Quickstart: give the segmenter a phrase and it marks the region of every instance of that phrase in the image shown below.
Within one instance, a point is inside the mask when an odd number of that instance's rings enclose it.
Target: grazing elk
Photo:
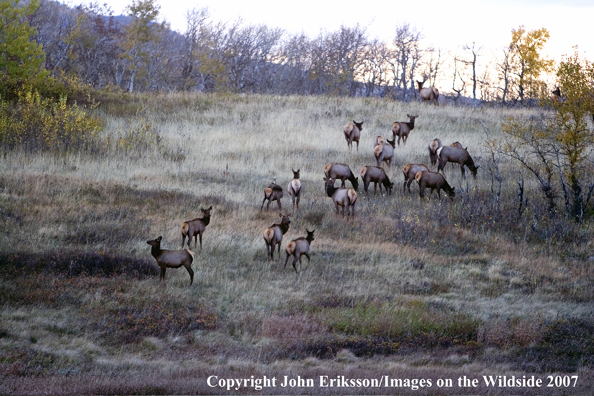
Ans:
[[[194,276],[194,271],[190,268],[195,256],[195,253],[188,249],[176,250],[162,250],[160,246],[162,238],[160,235],[157,239],[147,241],[147,244],[151,245],[151,255],[155,258],[160,269],[160,281],[165,281],[166,268],[178,268],[183,265],[188,271],[191,280],[190,285],[192,285]]]
[[[383,160],[387,163],[389,170],[390,168],[392,159],[394,157],[395,139],[391,140],[388,139],[387,142],[381,145],[378,144],[374,149],[374,154],[377,162],[377,166],[380,167]]]
[[[203,217],[184,222],[181,229],[182,237],[182,247],[183,249],[186,236],[188,237],[188,247],[189,249],[192,238],[194,238],[195,242],[195,248],[197,245],[197,239],[199,236],[200,246],[201,251],[202,249],[202,236],[206,228],[210,221],[211,215],[212,205],[207,209],[200,209],[203,213]]]
[[[479,167],[474,165],[473,160],[466,149],[460,147],[444,146],[436,151],[439,158],[438,173],[441,169],[442,173],[447,162],[457,163],[461,165],[460,166],[462,177],[465,177],[465,171],[464,166],[468,167],[474,177],[476,178],[477,171]]]
[[[415,120],[418,116],[412,116],[407,113],[407,117],[409,117],[409,122],[394,122],[392,127],[393,137],[395,140],[398,136],[398,145],[400,144],[400,140],[403,139],[403,145],[405,145],[409,134],[414,128]]]
[[[347,216],[351,215],[349,208],[352,208],[352,215],[355,216],[355,205],[357,198],[357,192],[353,189],[349,189],[337,187],[334,186],[335,180],[331,178],[324,177],[324,181],[326,182],[326,190],[327,196],[332,198],[336,209],[336,213],[339,214],[339,207],[342,207],[342,213],[344,218],[346,208]]]
[[[358,190],[358,177],[355,177],[349,166],[345,164],[341,163],[328,163],[324,168],[324,173],[327,178],[331,178],[335,180],[341,179],[341,187],[345,188],[345,181],[348,180],[351,182],[352,187],[356,190]]]
[[[406,164],[403,169],[404,178],[403,193],[408,189],[409,194],[410,192],[410,187],[411,183],[415,180],[415,176],[418,172],[423,171],[429,171],[428,167],[423,164]]]
[[[344,127],[343,132],[344,130],[344,135],[348,145],[350,151],[352,151],[352,143],[355,142],[357,143],[357,152],[360,138],[360,133],[362,130],[363,121],[359,123],[353,120],[353,123],[347,123]]]
[[[437,150],[443,146],[443,145],[440,139],[436,138],[436,139],[431,140],[428,146],[430,161],[432,167],[436,166],[438,158],[437,155]],[[414,175],[412,177],[414,180]]]
[[[267,211],[271,202],[276,200],[280,211],[282,210],[281,199],[283,196],[283,190],[281,186],[275,183],[275,179],[264,191],[264,198],[261,207],[262,211],[264,203],[268,199],[267,207]]]
[[[286,258],[284,268],[286,268],[286,265],[290,256],[293,255],[293,262],[292,264],[295,271],[298,275],[298,272],[296,266],[298,260],[301,266],[301,258],[304,254],[308,259],[308,266],[306,269],[309,267],[310,261],[309,251],[312,241],[314,241],[314,236],[315,228],[312,232],[306,229],[307,233],[307,236],[298,238],[288,243],[286,247]]]
[[[281,218],[281,223],[279,224],[276,223],[265,229],[263,236],[266,244],[267,252],[269,259],[273,261],[273,253],[276,245],[278,248],[278,253],[280,257],[280,245],[282,241],[283,236],[288,230],[290,226],[290,214],[284,215],[280,212],[279,215]]]
[[[292,168],[293,176],[293,180],[289,183],[288,188],[288,194],[292,197],[293,209],[294,211],[295,206],[299,207],[299,204],[302,190],[302,186],[300,180],[299,181],[300,175],[300,168],[295,172]]]
[[[420,96],[424,103],[425,102],[432,102],[436,105],[439,105],[438,99],[439,97],[439,91],[437,88],[433,87],[427,87],[423,88],[423,85],[425,81],[421,82],[417,80],[418,91]]]
[[[418,182],[420,190],[419,189],[420,198],[424,198],[425,189],[428,188],[431,190],[429,196],[430,197],[434,190],[437,190],[437,195],[441,201],[440,191],[443,190],[453,200],[455,196],[454,188],[452,188],[441,174],[435,172],[425,171],[419,171],[415,176],[415,180]]]
[[[367,194],[370,182],[374,182],[374,197],[376,194],[376,190],[379,182],[380,195],[382,192],[382,185],[384,186],[388,195],[391,195],[394,183],[390,181],[386,173],[383,168],[375,166],[368,165],[363,167],[360,173],[362,179],[364,184],[364,189]]]

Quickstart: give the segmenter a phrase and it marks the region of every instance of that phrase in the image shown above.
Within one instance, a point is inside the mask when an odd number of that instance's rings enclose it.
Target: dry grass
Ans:
[[[0,328],[0,393],[133,393],[208,393],[203,379],[212,372],[221,375],[360,375],[407,373],[414,377],[458,376],[467,372],[522,375],[531,372],[576,371],[592,385],[593,330],[592,313],[592,229],[544,218],[539,195],[532,185],[526,192],[533,204],[520,220],[514,215],[517,166],[511,163],[501,164],[506,175],[500,212],[492,202],[490,178],[482,171],[476,179],[461,180],[459,171],[449,165],[445,175],[457,191],[456,200],[420,200],[414,183],[411,194],[402,194],[402,167],[407,163],[428,163],[427,143],[437,136],[446,144],[459,140],[486,169],[483,122],[495,137],[500,133],[499,122],[509,116],[528,116],[531,110],[438,107],[367,99],[242,96],[193,96],[173,94],[149,98],[135,97],[123,106],[105,106],[100,111],[114,145],[103,155],[50,156],[7,152],[0,160],[0,297],[3,307]],[[396,185],[392,196],[374,198],[359,191],[355,220],[335,216],[330,199],[323,194],[323,166],[329,162],[347,162],[356,175],[363,165],[374,164],[371,144],[376,135],[387,135],[393,121],[406,119],[406,113],[420,115],[406,145],[396,148],[396,158],[388,175]],[[286,188],[292,169],[300,168],[305,192],[282,245],[315,227],[311,266],[298,276],[284,264],[284,255],[268,262],[261,231],[278,220],[278,210],[259,211],[264,188],[273,179]],[[184,270],[168,270],[166,284],[161,284],[146,241],[162,234],[164,249],[179,249],[181,242],[180,226],[212,204],[212,218],[193,266],[197,276],[191,288]],[[341,127],[353,119],[365,121],[359,151],[348,152]],[[114,142],[131,131],[148,130],[152,133],[138,138],[144,147],[124,150]],[[292,210],[285,193],[283,212]]]

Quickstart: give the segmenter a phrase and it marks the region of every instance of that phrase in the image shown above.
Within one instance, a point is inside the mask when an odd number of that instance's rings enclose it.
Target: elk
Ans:
[[[357,143],[357,152],[359,144],[360,137],[360,133],[362,130],[363,121],[359,123],[353,120],[353,123],[347,123],[344,127],[343,132],[344,130],[344,135],[348,145],[350,151],[352,151],[352,145],[353,141]]]
[[[293,176],[293,180],[289,183],[288,188],[288,193],[292,198],[293,208],[294,210],[296,205],[299,209],[300,198],[302,190],[302,186],[300,180],[299,181],[300,175],[300,168],[295,172],[292,168]]]
[[[433,87],[427,87],[423,88],[423,85],[426,80],[422,82],[421,82],[417,80],[418,91],[420,96],[424,103],[425,102],[434,102],[435,105],[439,105],[438,99],[439,97],[439,91],[437,88]]]
[[[341,182],[341,187],[345,188],[345,181],[348,180],[351,182],[352,187],[356,190],[358,190],[358,177],[355,177],[349,166],[345,164],[341,163],[328,163],[324,168],[324,173],[327,178],[331,178],[335,180],[340,179],[342,183]]]
[[[428,146],[430,161],[432,167],[436,166],[438,158],[437,155],[437,150],[443,146],[443,145],[440,139],[436,138],[436,139],[431,140]],[[414,179],[414,173],[412,177],[411,179]]]
[[[286,247],[286,258],[284,268],[286,268],[286,265],[290,256],[293,255],[293,261],[292,265],[296,273],[299,274],[298,270],[297,272],[296,264],[298,260],[301,266],[301,258],[304,254],[308,259],[308,269],[310,262],[309,249],[314,238],[315,228],[312,232],[306,229],[307,233],[307,236],[298,238],[288,243]]]
[[[466,149],[460,147],[444,146],[436,151],[439,158],[438,173],[441,169],[442,173],[447,162],[457,163],[461,165],[460,166],[462,177],[465,177],[465,171],[464,166],[468,167],[474,177],[476,178],[477,171],[479,167],[474,165],[473,160]]]
[[[373,147],[377,146],[378,144],[381,145],[384,143],[385,143],[385,139],[381,136],[377,136],[374,140],[374,144]]]
[[[261,207],[262,211],[264,203],[268,199],[267,207],[267,211],[271,202],[276,200],[280,211],[282,208],[281,203],[281,199],[283,196],[283,190],[281,186],[275,183],[275,179],[264,191],[264,198]]]
[[[409,194],[410,192],[410,187],[411,183],[415,180],[415,176],[418,172],[423,171],[429,171],[428,167],[423,164],[406,164],[403,169],[404,178],[403,193],[408,189]]]
[[[561,100],[561,92],[559,87],[557,86],[555,90],[552,91],[552,93],[551,100],[555,103],[559,103]]]
[[[441,199],[440,190],[444,190],[445,193],[449,195],[453,201],[455,194],[454,188],[452,188],[441,174],[435,172],[425,171],[419,171],[415,176],[415,180],[418,182],[420,190],[419,189],[420,198],[424,198],[424,193],[426,188],[430,188],[430,190],[429,198],[435,189],[436,191],[440,201]]]
[[[188,249],[176,250],[161,250],[160,244],[163,236],[160,236],[156,239],[147,241],[147,244],[151,245],[151,255],[155,258],[160,269],[160,281],[165,281],[166,268],[178,268],[183,265],[188,271],[191,280],[190,285],[193,285],[194,271],[190,268],[195,256],[194,252]]]
[[[370,182],[374,182],[374,197],[376,194],[376,190],[379,182],[380,195],[382,192],[382,185],[384,186],[388,195],[391,195],[394,183],[390,181],[386,173],[383,168],[379,167],[373,166],[368,165],[363,167],[360,173],[362,179],[364,184],[364,189],[367,194]]]
[[[280,257],[280,245],[282,241],[283,236],[288,230],[290,226],[290,214],[285,215],[278,213],[282,220],[280,224],[276,223],[265,229],[263,236],[266,244],[267,252],[269,259],[273,261],[273,254],[275,246],[279,247],[278,248],[278,253]]]
[[[324,180],[326,183],[326,190],[327,196],[332,198],[336,209],[336,213],[339,214],[339,207],[342,207],[342,214],[344,218],[346,208],[347,216],[351,216],[351,211],[348,209],[352,207],[352,215],[355,216],[355,205],[357,198],[357,192],[353,189],[349,189],[337,187],[334,187],[335,180],[331,178],[326,178],[325,176]]]
[[[211,215],[212,205],[207,209],[201,209],[204,215],[202,218],[198,218],[184,222],[181,229],[182,237],[182,247],[183,249],[186,236],[188,237],[187,245],[189,249],[192,238],[194,238],[195,242],[195,248],[197,245],[197,237],[199,237],[200,244],[200,248],[202,251],[202,236],[206,228],[210,221]]]
[[[377,162],[377,166],[380,167],[383,160],[387,163],[389,170],[391,165],[391,160],[393,159],[394,153],[395,143],[395,139],[391,140],[388,139],[387,142],[381,145],[378,144],[374,149],[374,154]]]
[[[409,122],[394,122],[392,128],[393,136],[394,140],[398,136],[398,145],[400,144],[400,140],[403,139],[403,145],[405,145],[409,134],[414,128],[415,120],[418,116],[412,116],[407,113],[407,117],[409,117]]]

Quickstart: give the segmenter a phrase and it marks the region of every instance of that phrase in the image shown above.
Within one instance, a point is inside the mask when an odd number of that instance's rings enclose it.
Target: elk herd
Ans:
[[[411,131],[415,128],[415,121],[420,116],[407,114],[408,120],[394,122],[391,127],[392,139],[387,139],[381,136],[374,137],[373,152],[376,164],[363,166],[357,176],[346,163],[330,162],[323,169],[324,192],[331,198],[337,214],[354,218],[358,194],[360,176],[365,194],[369,196],[368,187],[373,183],[375,196],[379,185],[380,195],[392,195],[394,183],[390,179],[388,174],[395,155],[396,146],[402,141],[403,151]],[[462,177],[465,178],[465,166],[475,178],[478,169],[467,149],[457,142],[444,146],[441,140],[437,138],[430,141],[427,147],[430,166],[420,163],[407,163],[402,170],[404,178],[402,193],[411,192],[411,183],[417,181],[420,199],[424,198],[426,189],[430,189],[429,198],[435,190],[440,201],[442,191],[453,201],[455,192],[445,178],[444,168],[448,162],[459,165]],[[210,222],[212,206],[207,209],[201,209],[202,217],[184,222],[181,227],[182,243],[182,250],[162,250],[160,245],[162,237],[147,242],[151,247],[151,253],[161,270],[160,278],[164,281],[166,269],[184,266],[190,275],[190,286],[193,281],[194,273],[191,267],[195,254],[189,249],[193,237],[195,248],[200,243],[201,250],[203,235]],[[292,214],[283,214],[281,200],[284,194],[283,188],[274,179],[264,190],[264,198],[261,204],[260,211],[264,209],[264,204],[267,200],[266,211],[272,202],[276,201],[278,206],[280,222],[272,224],[264,230],[263,235],[268,259],[273,261],[275,248],[279,256],[283,238],[290,228]],[[305,256],[310,261],[309,251],[314,238],[314,230],[310,231],[306,229],[308,235],[291,240],[285,246],[285,267],[290,257],[293,257],[292,265],[295,272],[299,273],[297,264]],[[293,177],[289,182],[286,191],[291,198],[293,211],[299,210],[299,205],[303,190],[300,175],[301,170],[292,169]],[[354,141],[358,153],[364,122],[354,122],[345,124],[343,131],[350,153]],[[417,81],[421,99],[436,102],[440,92],[434,87],[422,88],[423,83]],[[187,249],[184,248],[187,236]],[[352,188],[346,186],[347,180]],[[335,185],[340,179],[340,186]],[[436,172],[430,171],[436,167]]]

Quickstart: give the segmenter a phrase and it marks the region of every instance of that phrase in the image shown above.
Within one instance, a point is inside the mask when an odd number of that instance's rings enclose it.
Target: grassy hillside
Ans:
[[[221,393],[222,389],[207,387],[206,377],[297,376],[314,379],[321,375],[367,378],[385,375],[407,378],[457,378],[462,375],[579,375],[579,380],[570,393],[583,393],[593,385],[594,327],[592,297],[594,252],[591,222],[578,226],[562,219],[550,220],[535,184],[512,161],[500,163],[503,180],[500,205],[495,200],[485,139],[501,136],[500,124],[507,116],[530,117],[536,110],[442,107],[368,99],[246,96],[166,95],[131,98],[128,102],[105,105],[97,111],[105,121],[105,150],[98,153],[61,156],[7,152],[0,160],[0,393],[99,393],[104,394]],[[323,169],[327,162],[346,162],[356,175],[364,165],[375,165],[371,144],[377,135],[390,137],[392,121],[407,121],[406,113],[419,116],[406,144],[398,146],[389,176],[396,183],[392,196],[366,195],[360,185],[354,220],[334,214],[334,205],[324,192]],[[407,163],[428,163],[427,143],[438,136],[446,145],[460,140],[480,166],[477,179],[462,179],[458,168],[448,164],[445,177],[456,190],[456,199],[419,199],[417,183],[412,183],[412,194],[402,192],[402,167]],[[212,206],[212,219],[196,252],[194,285],[184,269],[169,269],[164,284],[146,241],[162,235],[164,249],[180,249],[182,222],[201,216],[200,208]],[[285,188],[292,176],[291,169],[300,169],[304,190],[299,210],[293,211],[286,191],[281,212],[294,215],[279,256],[269,262],[261,232],[280,218],[276,202],[260,212],[264,188],[274,179]],[[315,229],[310,266],[297,275],[289,265],[284,269],[284,244],[306,233],[306,229]],[[364,121],[360,149],[349,152],[341,128],[351,120]],[[354,393],[466,394],[467,389],[436,389],[357,389]],[[274,388],[263,393],[350,393],[349,389]],[[517,181],[526,183],[527,210],[518,216]],[[559,388],[540,388],[522,394],[558,394]],[[494,392],[482,385],[470,393]]]

